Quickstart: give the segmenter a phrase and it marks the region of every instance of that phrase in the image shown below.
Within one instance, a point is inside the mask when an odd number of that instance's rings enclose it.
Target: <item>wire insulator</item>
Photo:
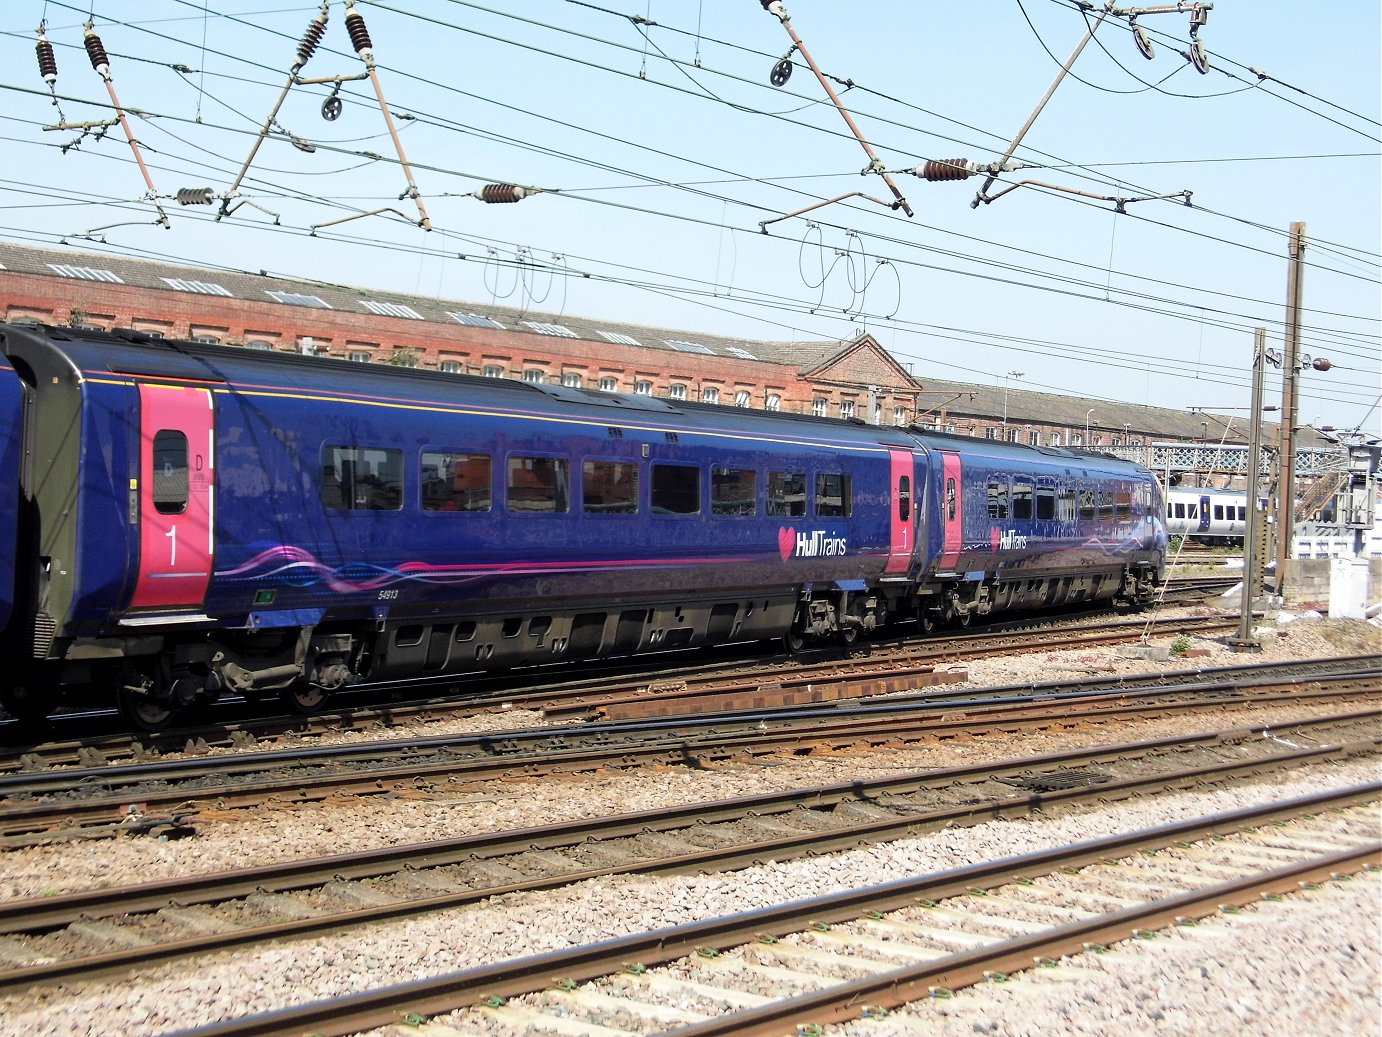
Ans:
[[[52,87],[57,79],[58,70],[53,47],[47,38],[45,34],[40,34],[36,46],[36,51],[39,69],[42,79]]]
[[[358,55],[362,57],[373,50],[371,39],[362,15],[357,11],[353,9],[346,14],[346,27],[352,43]]]
[[[487,184],[473,194],[476,198],[486,203],[515,203],[535,192],[528,189],[511,184]]]
[[[109,69],[110,61],[100,38],[92,28],[87,28],[84,37],[84,45],[90,59],[93,69],[100,73]]]
[[[175,198],[179,205],[210,205],[215,195],[211,187],[193,188],[178,189],[175,193]]]
[[[326,27],[327,14],[324,10],[316,16],[309,24],[298,46],[294,71],[306,65],[315,52],[324,34]]]
[[[933,182],[964,180],[975,174],[966,159],[954,160],[930,160],[925,163],[922,174],[923,179]]]

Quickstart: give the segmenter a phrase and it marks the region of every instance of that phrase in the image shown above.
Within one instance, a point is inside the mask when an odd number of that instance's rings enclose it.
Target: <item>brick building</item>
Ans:
[[[373,362],[399,363],[458,373],[529,380],[893,424],[915,424],[978,437],[1038,445],[1081,446],[1118,450],[1157,440],[1244,443],[1247,435],[1244,420],[1016,389],[915,376],[866,333],[848,341],[762,341],[534,311],[230,271],[216,271],[89,252],[0,243],[0,314],[5,319],[108,329],[129,328],[151,334]]]

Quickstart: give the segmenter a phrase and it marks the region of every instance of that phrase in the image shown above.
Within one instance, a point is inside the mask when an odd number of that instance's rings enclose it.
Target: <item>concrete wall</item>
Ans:
[[[1328,603],[1329,597],[1332,558],[1314,558],[1310,559],[1290,559],[1286,563],[1285,597],[1288,603]],[[1382,558],[1374,557],[1368,560],[1367,600],[1369,604],[1382,601]]]

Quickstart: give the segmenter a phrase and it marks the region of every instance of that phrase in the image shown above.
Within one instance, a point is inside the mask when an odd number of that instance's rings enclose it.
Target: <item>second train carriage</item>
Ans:
[[[8,326],[0,334],[26,389],[29,436],[22,482],[34,559],[4,645],[23,660],[0,686],[12,711],[45,712],[53,685],[118,697],[135,724],[158,725],[178,709],[232,691],[251,697],[277,692],[304,710],[350,682],[784,636],[794,646],[827,636],[847,640],[894,617],[963,621],[993,611],[1117,597],[1144,601],[1161,575],[1166,537],[1151,473],[1101,455],[988,443],[845,422],[376,366],[88,332]]]

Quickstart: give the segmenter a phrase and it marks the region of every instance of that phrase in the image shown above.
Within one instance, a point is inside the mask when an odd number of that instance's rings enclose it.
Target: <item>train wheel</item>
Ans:
[[[846,647],[850,647],[856,644],[860,638],[860,627],[852,625],[847,625],[840,628],[838,632],[838,637],[841,643]]]
[[[961,628],[967,628],[972,624],[973,614],[971,611],[965,610],[957,613],[955,617],[956,625]]]
[[[174,709],[169,705],[158,701],[146,694],[120,689],[117,693],[117,707],[120,714],[129,726],[137,730],[152,732],[163,730],[169,726],[174,716]]]
[[[305,683],[296,683],[281,690],[279,694],[282,702],[290,710],[301,715],[311,715],[321,712],[325,707],[330,696],[328,691],[318,686]]]
[[[14,719],[28,723],[39,723],[46,720],[51,710],[51,704],[47,697],[36,692],[25,682],[12,685],[6,684],[0,687],[0,706]]]
[[[793,655],[800,654],[805,648],[806,640],[803,634],[794,629],[783,636],[783,641],[785,649],[788,653]]]
[[[923,611],[919,613],[918,622],[921,632],[926,633],[930,633],[935,629],[936,623],[935,617],[930,611]]]

